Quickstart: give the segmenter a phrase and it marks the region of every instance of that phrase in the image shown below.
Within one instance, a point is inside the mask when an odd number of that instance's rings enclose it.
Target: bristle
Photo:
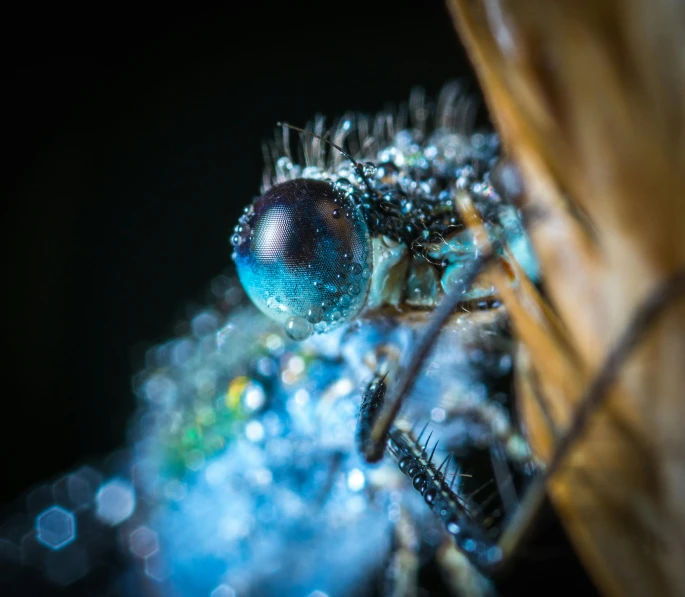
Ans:
[[[327,127],[323,116],[318,116],[304,128],[320,137],[328,135],[335,144],[342,147],[346,146],[353,159],[360,162],[374,160],[378,153],[394,145],[398,132],[404,130],[408,125],[421,132],[424,137],[432,131],[441,128],[465,135],[472,134],[475,120],[475,105],[472,98],[466,95],[462,83],[447,83],[438,96],[437,105],[430,104],[422,88],[413,90],[408,104],[402,104],[398,107],[388,106],[373,117],[362,114],[347,113]],[[265,162],[261,193],[265,192],[272,186],[289,179],[291,173],[299,173],[304,168],[315,168],[321,172],[333,172],[339,168],[344,158],[339,152],[333,150],[314,135],[299,135],[296,145],[285,131],[277,130],[273,141],[269,143],[269,154]],[[286,158],[294,167],[286,176],[276,171],[279,158]]]

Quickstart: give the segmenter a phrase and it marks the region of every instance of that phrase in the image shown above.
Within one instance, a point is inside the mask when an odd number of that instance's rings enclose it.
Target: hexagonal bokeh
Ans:
[[[159,545],[156,532],[146,526],[141,526],[133,531],[129,538],[130,547],[132,552],[137,556],[143,558],[150,556],[158,550]]]
[[[160,582],[168,578],[171,573],[171,569],[159,551],[156,551],[149,556],[145,558],[144,570],[147,576],[156,581]]]
[[[70,512],[58,506],[54,506],[49,508],[37,516],[35,528],[37,532],[36,538],[39,542],[53,550],[58,550],[64,547],[73,541],[76,535],[76,521],[74,515]]]
[[[101,486],[96,495],[96,515],[102,521],[114,527],[129,518],[135,509],[135,495],[134,490],[131,484],[123,479],[115,478]]]

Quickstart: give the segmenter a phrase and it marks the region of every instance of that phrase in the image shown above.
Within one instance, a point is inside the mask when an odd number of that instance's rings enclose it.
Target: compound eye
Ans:
[[[328,182],[309,179],[296,179],[274,186],[256,200],[241,219],[232,239],[235,249],[233,256],[242,285],[253,303],[270,318],[285,325],[287,334],[295,340],[305,339],[314,331],[327,331],[353,318],[363,307],[370,283],[371,243],[367,226],[357,209],[345,198],[337,194]]]

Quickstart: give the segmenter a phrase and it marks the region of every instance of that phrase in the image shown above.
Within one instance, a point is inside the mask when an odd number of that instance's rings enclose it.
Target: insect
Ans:
[[[31,496],[28,516],[2,544],[57,585],[71,586],[96,574],[110,534],[116,536],[136,571],[124,594],[296,595],[411,594],[418,589],[420,571],[435,562],[443,572],[429,579],[428,590],[491,594],[494,590],[484,571],[500,557],[496,542],[516,495],[537,467],[511,416],[511,397],[508,391],[512,346],[504,313],[488,279],[480,279],[459,302],[458,313],[442,325],[435,349],[415,378],[416,388],[386,439],[369,443],[389,453],[380,463],[370,466],[364,453],[384,390],[399,379],[404,355],[410,355],[438,303],[468,276],[477,250],[455,210],[455,192],[468,194],[489,214],[492,235],[505,241],[520,265],[535,275],[535,265],[517,213],[495,190],[488,176],[498,157],[497,138],[469,130],[470,105],[453,85],[447,86],[434,109],[420,92],[413,95],[408,109],[370,121],[362,117],[344,118],[331,136],[335,145],[349,144],[354,163],[322,141],[323,121],[301,139],[308,167],[301,170],[287,150],[289,129],[282,130],[271,153],[279,154],[269,167],[263,197],[271,198],[279,215],[266,222],[310,225],[300,229],[259,229],[249,210],[233,238],[238,255],[251,234],[301,251],[302,262],[282,260],[258,267],[300,268],[262,273],[238,268],[248,293],[263,311],[278,313],[277,323],[258,315],[234,279],[223,276],[213,282],[209,307],[193,314],[180,337],[150,350],[134,386],[141,402],[130,451],[101,472],[90,469],[77,470]],[[287,214],[277,190],[293,186],[320,210],[322,224],[307,222],[308,213]],[[318,253],[305,243],[323,224],[344,232]],[[284,275],[297,290],[297,301],[278,294]],[[316,298],[302,310],[300,298],[308,292]]]
[[[671,48],[679,45],[671,27],[683,17],[674,4],[642,12],[639,3],[523,3],[514,8],[499,2],[454,2],[458,26],[473,55],[504,142],[522,167],[529,211],[540,220],[531,229],[552,307],[529,286],[514,291],[500,269],[489,272],[513,322],[516,339],[520,414],[529,427],[532,450],[548,468],[537,489],[547,486],[589,570],[606,594],[680,594],[682,585],[682,400],[682,302],[682,229],[681,176],[679,64]],[[450,572],[446,585],[481,593],[491,589],[445,537],[452,519],[432,516],[426,496],[441,493],[449,514],[469,509],[470,480],[433,454],[434,445],[408,424],[389,431],[389,456],[372,469],[359,457],[368,434],[363,424],[355,444],[360,387],[367,390],[370,429],[378,420],[374,399],[403,380],[399,354],[409,352],[451,264],[439,262],[438,285],[421,284],[407,325],[392,325],[393,297],[376,292],[380,318],[347,324],[360,294],[331,291],[338,302],[320,305],[321,312],[296,312],[286,303],[282,323],[295,338],[329,326],[329,333],[295,344],[244,304],[236,284],[222,277],[213,284],[213,306],[192,316],[183,337],[152,350],[136,386],[142,402],[133,455],[114,460],[105,476],[91,469],[78,470],[29,497],[29,518],[5,524],[0,545],[3,558],[35,567],[56,584],[70,586],[96,568],[108,536],[116,535],[134,564],[123,594],[299,594],[411,591],[426,550]],[[455,457],[481,441],[487,448],[510,441],[523,447],[520,453],[508,446],[505,459],[523,466],[531,460],[506,408],[499,408],[492,382],[506,375],[510,348],[474,348],[481,342],[508,340],[497,326],[497,305],[488,283],[467,310],[483,301],[480,325],[463,316],[454,343],[442,338],[421,376],[412,376],[416,386],[403,418],[429,421],[435,435],[445,422],[463,427],[446,435],[465,438],[466,446],[448,446]],[[461,206],[481,249],[501,237],[481,200]],[[501,544],[505,548],[518,541],[538,508],[529,499]],[[266,186],[284,184],[300,175],[277,160]],[[652,225],[625,216],[658,199],[663,209],[654,211]],[[322,157],[324,128],[315,126],[303,145]],[[430,230],[410,254],[432,259]],[[346,179],[363,193],[375,184],[352,182],[358,172],[352,166]],[[444,361],[445,346],[469,346]],[[484,515],[466,518],[487,531]],[[627,368],[624,363],[637,345],[642,349]],[[561,456],[571,457],[574,467],[559,467]],[[266,311],[284,302],[268,296]],[[575,43],[579,35],[588,42],[583,53]],[[591,71],[602,86],[587,85]],[[606,390],[614,376],[619,381],[613,393]],[[456,263],[457,280],[468,268]],[[362,144],[352,155],[372,151]],[[590,401],[579,398],[588,385]],[[607,127],[596,126],[598,112]]]
[[[455,86],[447,86],[439,99],[435,127],[427,129],[423,99],[415,97],[409,106],[413,125],[405,129],[399,117],[382,113],[371,128],[365,120],[344,119],[332,128],[331,154],[322,133],[322,120],[313,125],[319,132],[301,130],[305,167],[292,163],[288,125],[283,126],[283,137],[265,151],[272,164],[265,176],[262,195],[247,208],[233,236],[234,256],[242,284],[255,305],[275,321],[284,324],[287,335],[296,340],[307,338],[313,331],[328,332],[360,315],[368,320],[385,316],[406,319],[435,307],[445,294],[457,295],[462,310],[488,311],[483,318],[463,313],[455,319],[473,323],[472,343],[485,334],[497,334],[491,323],[502,319],[492,287],[483,283],[475,285],[469,270],[479,251],[455,210],[459,195],[472,197],[489,215],[493,235],[510,239],[512,258],[525,265],[534,277],[535,263],[515,208],[502,200],[491,184],[490,169],[495,168],[497,140],[478,134],[470,138],[465,133],[468,108]],[[357,435],[358,446],[369,463],[382,458],[397,412],[391,413],[384,428],[377,421],[388,377],[398,363],[386,358],[379,365],[362,403]],[[463,542],[476,560],[487,567],[499,558],[498,548],[480,536],[468,519],[468,507],[442,490],[437,510],[459,544]],[[442,488],[438,473],[428,461],[404,469],[423,493],[428,487]],[[395,435],[391,441],[393,455],[405,464],[419,457]],[[431,339],[447,322],[455,304],[436,319],[423,335]],[[340,146],[353,135],[357,135],[355,159]],[[439,477],[427,484],[423,481],[426,475]],[[427,503],[433,505],[433,491]]]

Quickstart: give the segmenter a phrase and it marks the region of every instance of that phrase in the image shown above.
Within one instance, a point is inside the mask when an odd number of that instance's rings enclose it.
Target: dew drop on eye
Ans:
[[[308,310],[306,318],[310,323],[314,324],[318,323],[322,321],[324,316],[322,307],[314,306]]]
[[[295,316],[290,318],[286,321],[285,328],[286,334],[292,339],[298,341],[304,340],[310,336],[313,330],[312,324],[304,318]]]
[[[340,194],[345,195],[349,195],[354,191],[354,187],[350,181],[344,178],[339,178],[334,185],[335,190],[339,192]]]
[[[363,165],[363,171],[365,176],[370,178],[374,176],[375,175],[377,170],[377,166],[373,163],[372,162],[368,162]]]

